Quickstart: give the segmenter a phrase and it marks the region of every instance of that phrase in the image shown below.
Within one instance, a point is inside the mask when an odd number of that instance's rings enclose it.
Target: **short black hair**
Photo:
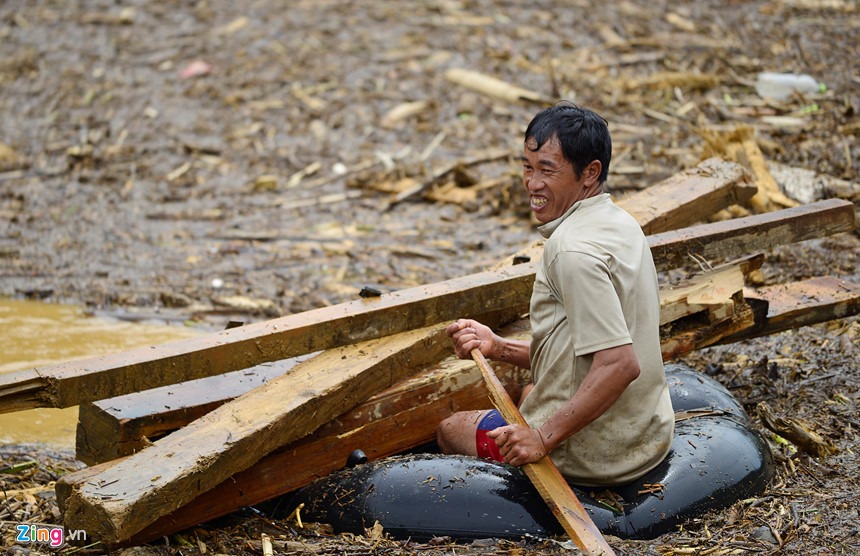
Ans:
[[[571,102],[563,101],[542,110],[532,119],[525,132],[525,142],[532,138],[537,142],[537,146],[530,150],[537,151],[547,142],[557,137],[564,156],[572,165],[578,178],[586,166],[594,160],[599,160],[602,165],[599,183],[604,183],[607,179],[612,150],[611,138],[608,128],[608,122],[600,115],[590,110],[582,108]]]

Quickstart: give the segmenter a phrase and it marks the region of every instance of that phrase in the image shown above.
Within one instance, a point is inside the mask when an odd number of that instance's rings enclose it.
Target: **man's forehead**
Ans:
[[[527,157],[538,157],[542,161],[553,162],[550,159],[564,158],[561,146],[556,137],[550,139],[543,143],[539,149],[535,150],[538,143],[532,136],[524,145],[523,160]]]
[[[557,135],[554,135],[543,141],[543,143],[540,150],[544,150],[550,148],[556,148],[560,149],[560,143]],[[525,141],[525,145],[529,150],[533,150],[537,147],[538,143],[537,139],[533,135]]]

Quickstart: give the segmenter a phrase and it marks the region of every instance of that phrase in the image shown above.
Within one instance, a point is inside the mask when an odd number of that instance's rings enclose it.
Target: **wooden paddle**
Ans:
[[[564,529],[584,554],[591,556],[615,556],[614,552],[608,544],[548,455],[539,461],[522,465],[523,469]],[[471,351],[471,355],[479,368],[487,385],[492,402],[509,424],[528,425],[481,352],[476,348]]]

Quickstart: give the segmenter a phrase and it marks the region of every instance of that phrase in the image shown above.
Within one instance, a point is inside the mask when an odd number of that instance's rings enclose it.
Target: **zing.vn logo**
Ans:
[[[86,540],[87,536],[85,530],[79,530],[69,531],[67,535],[62,527],[38,527],[34,525],[20,524],[16,526],[18,533],[16,541],[20,543],[39,543],[48,544],[52,547],[62,546],[67,538],[69,541]]]

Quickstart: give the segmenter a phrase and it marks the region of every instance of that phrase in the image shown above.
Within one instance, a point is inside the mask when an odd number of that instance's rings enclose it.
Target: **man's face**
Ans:
[[[574,203],[589,196],[588,188],[591,183],[588,170],[577,177],[572,164],[564,156],[560,144],[556,138],[546,141],[537,152],[532,150],[538,144],[534,138],[529,138],[524,147],[522,159],[524,184],[529,195],[531,209],[539,222],[546,223],[556,219],[564,214]]]

